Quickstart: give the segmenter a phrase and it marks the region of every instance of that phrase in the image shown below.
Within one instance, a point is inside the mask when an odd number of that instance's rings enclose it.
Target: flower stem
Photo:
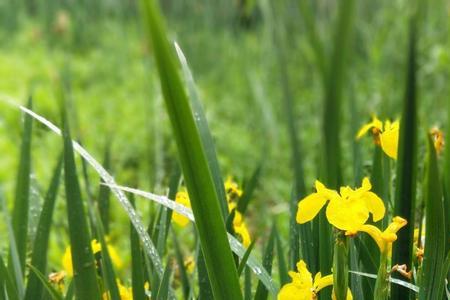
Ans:
[[[346,300],[347,296],[348,284],[348,239],[343,231],[336,231],[336,236],[334,248],[333,273],[333,283],[334,293],[336,300]]]
[[[388,258],[387,251],[382,251],[380,257],[380,264],[377,276],[377,279],[375,284],[374,299],[381,300],[387,300],[389,295],[389,273],[387,267],[387,263]]]

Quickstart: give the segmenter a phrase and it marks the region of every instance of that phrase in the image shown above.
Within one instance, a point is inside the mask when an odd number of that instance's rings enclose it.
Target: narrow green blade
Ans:
[[[251,243],[247,249],[244,256],[242,258],[239,264],[238,269],[238,275],[239,277],[242,273],[242,272],[246,266],[248,258],[249,258],[252,251],[256,242],[256,239],[253,239]]]
[[[223,191],[223,183],[216,184],[216,178],[220,176],[220,173],[213,174],[212,161],[208,159],[214,148],[212,141],[205,138],[203,134],[208,128],[199,128],[203,123],[204,117],[200,110],[196,110],[195,103],[190,103],[183,84],[179,75],[176,61],[167,39],[161,16],[154,1],[142,0],[141,6],[144,23],[149,38],[152,42],[155,58],[159,73],[166,106],[171,122],[176,141],[182,169],[189,194],[204,257],[213,292],[215,299],[242,299],[237,273],[226,234],[223,209],[225,199]]]
[[[290,279],[288,275],[288,270],[284,254],[281,238],[277,228],[275,226],[275,234],[276,248],[277,256],[279,271],[280,280],[280,284],[283,285],[289,282],[291,280]]]
[[[31,166],[31,150],[32,128],[32,119],[29,115],[25,115],[21,149],[20,154],[20,161],[17,178],[16,186],[14,207],[12,215],[12,222],[19,258],[22,273],[24,272],[27,247],[28,221],[29,211],[30,178]],[[30,96],[28,104],[28,108],[32,109],[32,100]]]
[[[425,250],[422,268],[422,272],[421,285],[419,295],[419,300],[432,299],[442,299],[445,281],[444,282],[445,275],[448,270],[444,270],[445,252],[446,244],[442,242],[449,237],[445,230],[444,209],[442,189],[440,178],[436,153],[432,139],[428,135],[428,153],[424,195],[425,203],[425,219],[426,221]]]
[[[22,299],[25,293],[24,278],[20,263],[18,251],[13,229],[10,218],[6,203],[2,190],[0,188],[0,210],[2,213],[6,224],[8,237],[9,247],[9,260],[8,271],[3,273],[7,275],[6,280],[9,274],[10,282],[13,287],[18,298]],[[7,284],[8,289],[8,281]]]
[[[0,257],[0,274],[1,282],[3,282],[5,291],[8,297],[8,299],[14,300],[18,300],[20,299],[19,294],[11,277],[8,269],[7,269],[1,256]],[[3,290],[0,290],[0,293],[3,293]],[[2,286],[0,285],[0,287],[4,287]]]
[[[400,128],[398,156],[394,210],[394,215],[403,217],[408,220],[408,225],[397,234],[398,240],[393,244],[392,261],[398,264],[406,264],[410,267],[412,260],[413,238],[415,214],[416,190],[417,154],[417,110],[416,77],[417,70],[416,61],[416,36],[415,21],[412,19],[410,29],[406,84],[406,89]],[[409,289],[395,285],[391,289],[391,296],[392,300],[398,300],[408,298],[410,293]]]
[[[273,226],[266,246],[263,257],[263,265],[269,274],[271,274],[274,254],[275,236],[275,226]],[[263,300],[267,299],[268,295],[268,291],[264,284],[263,285],[261,281],[259,281],[256,290],[254,299],[257,300]]]
[[[184,264],[184,260],[182,252],[179,244],[178,239],[174,231],[172,231],[173,241],[173,245],[174,245],[177,262],[179,269],[181,279],[183,296],[184,296],[184,299],[188,300],[191,288],[190,285],[189,280],[186,269]]]
[[[100,185],[99,189],[98,200],[98,207],[103,225],[104,230],[107,235],[109,232],[109,224],[110,216],[109,218],[110,204],[110,189],[104,186],[105,185]],[[103,165],[106,170],[109,171],[111,167],[111,159],[110,148],[111,146],[109,142],[105,149],[104,157],[103,161]],[[105,182],[102,179],[101,182]]]
[[[252,286],[251,273],[251,269],[248,267],[245,268],[244,288],[244,298],[245,300],[249,300],[252,299]]]
[[[246,211],[255,190],[258,184],[262,169],[262,163],[260,163],[256,168],[252,174],[249,181],[248,182],[244,187],[244,191],[242,196],[239,200],[237,206],[237,210],[243,215],[244,215]]]
[[[157,290],[155,297],[156,300],[167,300],[169,295],[169,290],[171,274],[172,274],[171,269],[170,257],[169,256],[164,273],[161,282]]]
[[[75,294],[78,299],[100,299],[101,297],[97,281],[94,257],[91,249],[91,245],[86,216],[82,201],[75,163],[72,141],[70,135],[67,119],[65,117],[65,126],[63,131],[64,153],[64,169],[66,194],[67,212],[69,228],[69,234],[71,245],[73,270],[74,274]]]
[[[40,282],[45,288],[46,289],[53,300],[62,300],[63,298],[61,294],[51,285],[45,275],[40,272],[37,268],[32,265],[27,266],[29,267],[32,272]],[[33,298],[36,299],[38,298]]]
[[[48,190],[45,199],[39,219],[32,253],[31,265],[41,273],[45,274],[47,265],[47,256],[49,239],[51,226],[55,204],[59,187],[62,168],[62,156],[61,156],[54,170],[52,179]],[[43,290],[43,286],[41,281],[38,277],[35,272],[29,272],[28,281],[25,294],[25,300],[33,300],[41,297]]]
[[[140,244],[139,237],[135,229],[131,223],[130,225],[130,236],[131,258],[131,266],[132,264],[131,273],[133,298],[133,300],[144,300],[146,299],[144,286],[145,282],[144,277],[144,260],[142,256],[142,249]],[[134,197],[132,194],[130,197],[130,201],[134,208]]]

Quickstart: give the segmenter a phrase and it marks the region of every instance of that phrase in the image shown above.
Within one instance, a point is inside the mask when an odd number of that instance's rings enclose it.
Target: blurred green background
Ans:
[[[136,0],[93,0],[1,0],[0,5],[0,97],[24,104],[30,95],[34,100],[34,111],[60,125],[58,102],[61,92],[69,102],[74,134],[100,162],[107,147],[111,146],[112,170],[119,184],[131,185],[160,194],[166,193],[170,175],[176,164],[175,146],[163,102],[155,65],[144,40]],[[293,112],[298,130],[308,189],[318,175],[317,165],[320,155],[320,125],[322,113],[323,88],[299,2],[304,0],[216,0],[166,0],[160,2],[173,38],[184,51],[194,75],[213,137],[223,175],[232,175],[241,184],[261,164],[263,172],[247,217],[252,236],[264,232],[272,215],[287,221],[289,200],[293,181],[286,113],[283,100],[283,86],[288,86],[292,94]],[[405,87],[408,21],[411,3],[407,0],[381,0],[377,1],[358,1],[348,60],[348,69],[343,98],[343,182],[353,186],[353,151],[362,151],[365,166],[370,170],[372,142],[367,137],[354,148],[355,124],[363,125],[373,112],[383,118],[399,119]],[[445,127],[447,121],[444,107],[449,100],[449,73],[450,69],[449,32],[450,0],[430,0],[420,38],[419,51],[419,114],[421,134],[430,126]],[[12,199],[20,146],[21,116],[18,110],[2,101],[0,105],[0,180],[8,199]],[[38,214],[42,194],[61,149],[60,139],[35,122],[33,149],[34,220]],[[327,53],[330,49],[336,14],[336,0],[308,1],[313,10],[315,25]],[[126,217],[117,207],[115,228],[121,233]],[[65,231],[64,218],[55,218],[58,230]],[[285,77],[280,67],[280,52],[285,62]],[[281,39],[274,40],[274,30]],[[264,218],[256,217],[263,212]]]

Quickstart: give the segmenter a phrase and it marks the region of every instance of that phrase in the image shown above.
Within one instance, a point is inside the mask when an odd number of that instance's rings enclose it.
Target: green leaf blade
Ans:
[[[149,36],[153,43],[153,49],[160,76],[161,84],[167,109],[171,122],[176,141],[181,164],[193,211],[204,257],[213,292],[216,299],[242,299],[238,278],[231,251],[227,238],[224,221],[224,203],[223,182],[217,183],[218,171],[213,174],[211,168],[211,160],[207,160],[215,146],[211,143],[205,145],[205,139],[201,134],[206,128],[199,129],[203,116],[199,111],[192,108],[178,72],[176,63],[173,54],[166,37],[160,14],[154,2],[142,0],[141,5],[146,26],[148,30]]]
[[[67,208],[67,212],[69,227],[69,234],[71,245],[73,270],[74,274],[75,290],[76,297],[80,299],[100,299],[101,297],[97,281],[94,257],[91,249],[91,245],[87,222],[82,200],[80,188],[76,169],[72,142],[69,131],[67,120],[63,131],[64,153],[64,170]]]

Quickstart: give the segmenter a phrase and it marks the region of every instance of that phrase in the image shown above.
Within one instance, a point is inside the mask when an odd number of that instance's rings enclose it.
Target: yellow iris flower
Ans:
[[[322,277],[320,272],[316,274],[313,281],[312,275],[309,271],[304,261],[300,260],[297,264],[297,268],[298,272],[290,271],[289,275],[293,281],[284,285],[281,289],[277,297],[277,300],[310,300],[317,299],[317,293],[322,289],[328,286],[333,285],[333,276],[329,275]],[[353,300],[350,288],[347,293],[347,300]],[[333,297],[334,300],[334,294]]]
[[[344,231],[356,233],[359,229],[369,218],[369,213],[371,213],[372,217],[375,222],[381,220],[385,214],[385,207],[383,201],[374,193],[370,191],[372,187],[367,177],[362,180],[362,187],[355,190],[347,186],[340,188],[340,192],[326,188],[324,184],[316,180],[315,184],[316,192],[309,195],[303,199],[298,204],[298,209],[296,217],[297,222],[301,224],[305,223],[313,219],[319,212],[324,205],[328,203],[326,210],[326,216],[330,224],[339,229]]]
[[[398,147],[399,132],[400,122],[396,121],[392,123],[388,120],[383,124],[376,116],[372,116],[372,121],[362,126],[358,132],[355,138],[359,139],[363,136],[371,129],[374,137],[375,144],[379,145],[386,154],[393,159],[397,159]]]
[[[398,239],[396,233],[403,227],[407,224],[406,220],[398,216],[397,215],[384,231],[382,231],[373,225],[369,225],[365,224],[361,226],[359,230],[368,233],[372,237],[377,244],[379,248],[381,253],[386,253],[390,255],[392,248],[392,243]]]
[[[66,249],[62,259],[62,264],[65,271],[68,275],[72,277],[73,275],[73,270],[72,259],[71,248],[69,245]],[[121,260],[120,256],[114,247],[110,245],[107,245],[109,255],[115,267],[120,269],[123,265],[122,258]],[[95,239],[94,238],[91,242],[91,248],[94,255],[95,255],[100,252],[101,252],[101,244]]]
[[[191,206],[188,194],[186,191],[181,191],[176,194],[175,202],[185,206],[189,208],[191,208]],[[178,225],[182,227],[186,227],[190,220],[186,217],[174,211],[172,217],[173,221]]]

